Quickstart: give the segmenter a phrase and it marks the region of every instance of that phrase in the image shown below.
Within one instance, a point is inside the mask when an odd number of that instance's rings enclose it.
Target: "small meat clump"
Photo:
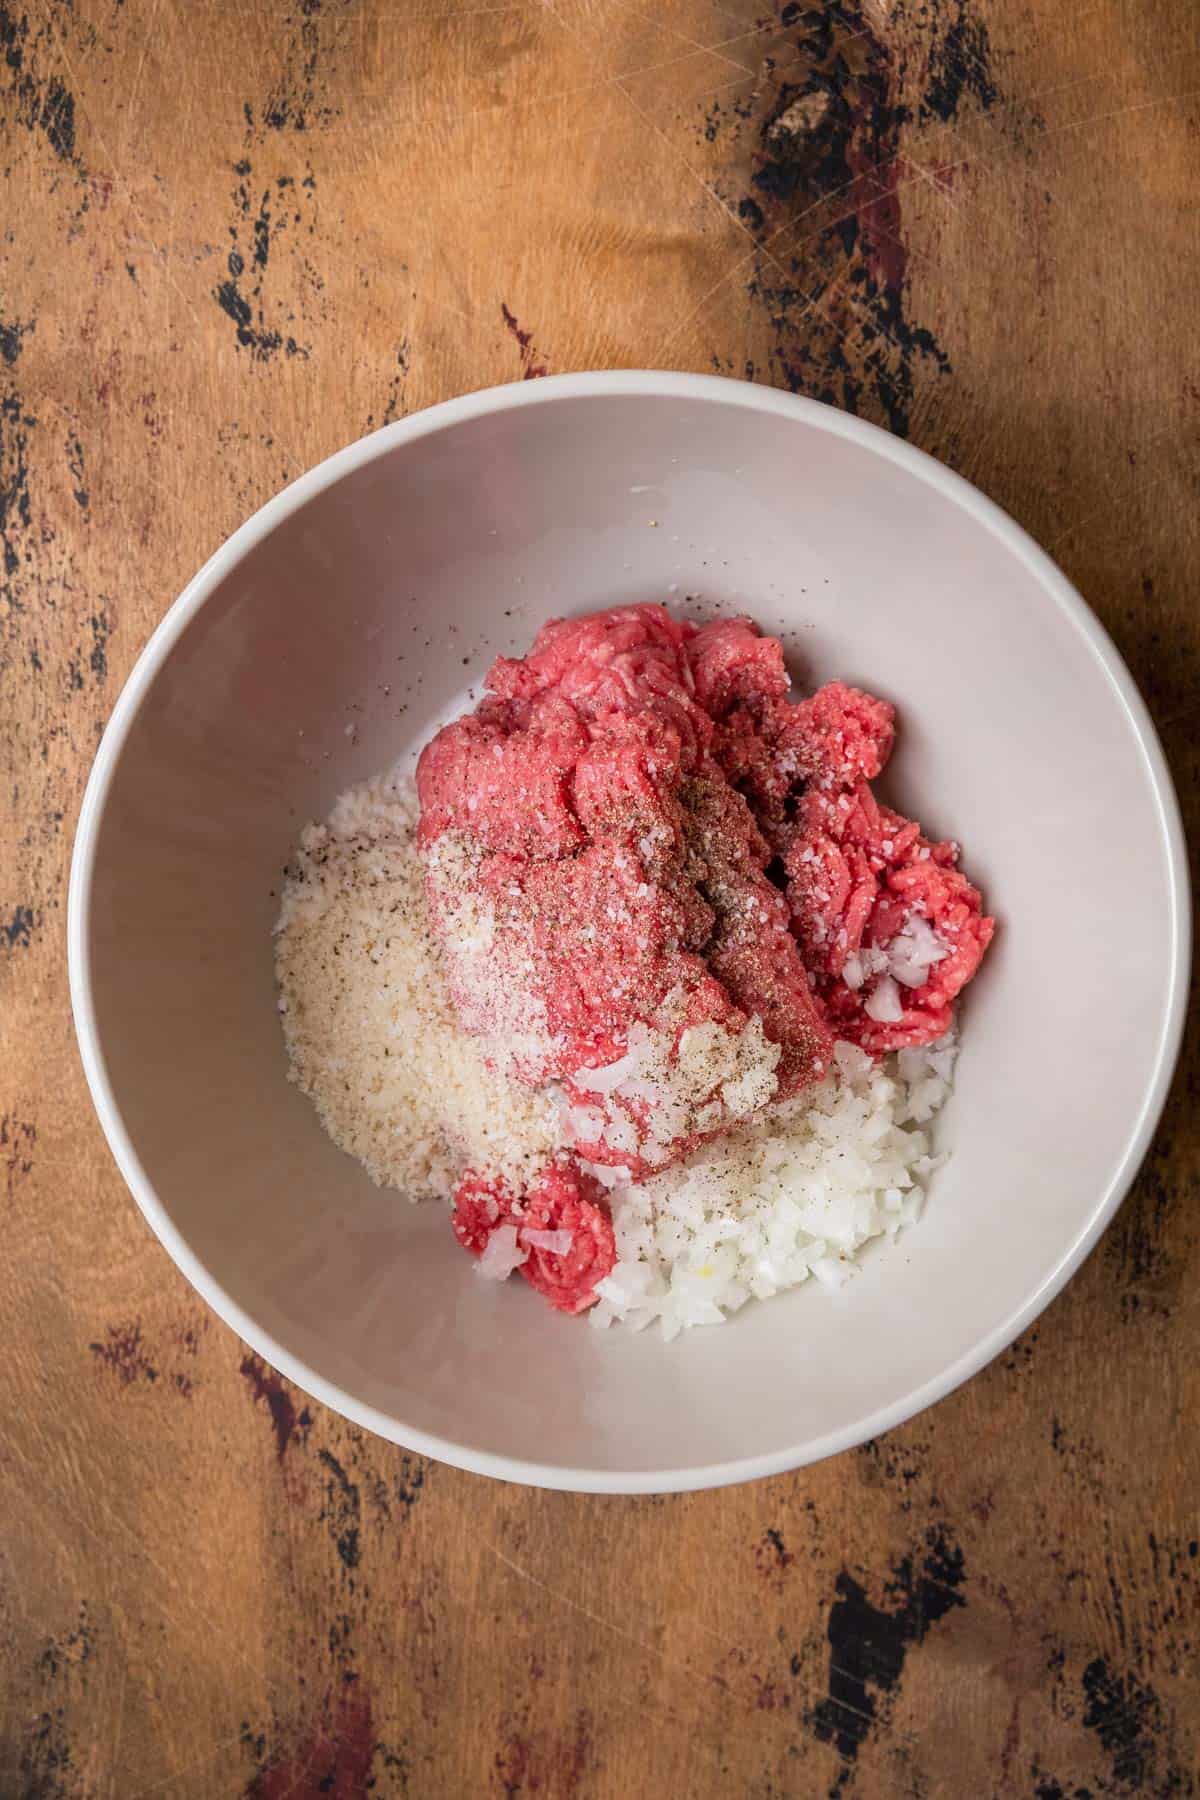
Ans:
[[[596,1302],[595,1286],[609,1274],[616,1260],[614,1232],[599,1182],[571,1163],[552,1163],[523,1197],[512,1194],[503,1184],[474,1174],[465,1176],[455,1194],[452,1224],[459,1244],[481,1260],[482,1272],[504,1278],[515,1268],[556,1310],[575,1315]],[[487,1260],[490,1246],[496,1244],[499,1254],[491,1265]]]

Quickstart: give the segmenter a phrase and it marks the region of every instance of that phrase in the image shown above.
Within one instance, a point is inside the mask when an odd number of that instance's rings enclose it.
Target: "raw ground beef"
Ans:
[[[460,1244],[475,1256],[483,1255],[498,1232],[512,1232],[513,1250],[507,1259],[555,1310],[577,1314],[596,1302],[595,1285],[609,1276],[616,1259],[614,1233],[599,1183],[574,1165],[551,1164],[524,1196],[515,1195],[501,1183],[474,1175],[465,1176],[454,1197],[453,1229]]]
[[[782,864],[792,929],[836,1035],[878,1056],[892,1050],[932,1043],[949,1029],[954,999],[975,972],[994,932],[994,921],[984,916],[980,894],[957,868],[958,845],[927,841],[917,824],[877,802],[869,784],[884,768],[894,744],[894,708],[842,683],[830,683],[799,703],[788,700],[781,647],[746,619],[705,627],[691,643],[697,687],[717,722],[714,755],[730,782],[744,794]]]
[[[873,1054],[934,1042],[949,1027],[954,999],[976,969],[993,932],[976,890],[956,868],[957,846],[927,842],[917,825],[878,803],[869,785],[885,766],[895,738],[892,706],[839,682],[793,701],[780,644],[745,618],[697,628],[650,604],[548,623],[524,659],[499,659],[477,710],[442,730],[424,750],[417,773],[428,896],[457,1009],[493,1064],[532,1085],[560,1082],[567,1097],[569,1134],[581,1157],[646,1176],[821,1080],[838,1037]],[[600,1190],[579,1170],[555,1165],[528,1195],[526,1215],[555,1220],[542,1247],[523,1245],[521,1217],[496,1185],[468,1177],[456,1198],[455,1230],[466,1247],[489,1256],[502,1230],[506,1255],[562,1311],[582,1309],[610,1251]]]
[[[663,1165],[763,1105],[820,1079],[833,1045],[789,925],[786,897],[764,872],[772,854],[746,798],[730,785],[711,753],[714,721],[697,699],[689,647],[696,631],[655,606],[639,606],[546,625],[525,660],[500,659],[486,678],[489,693],[475,713],[441,731],[422,754],[417,776],[432,918],[443,939],[453,994],[466,1024],[486,1040],[494,1057],[530,1082],[565,1081],[578,1103],[580,1138],[593,1158],[645,1169]],[[588,1078],[621,1062],[639,1025],[655,1033],[632,1093]]]

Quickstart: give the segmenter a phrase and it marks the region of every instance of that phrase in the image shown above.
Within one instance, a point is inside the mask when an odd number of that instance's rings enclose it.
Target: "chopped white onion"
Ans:
[[[635,1059],[627,1054],[611,1064],[595,1068],[581,1067],[569,1078],[575,1086],[590,1093],[607,1094],[619,1087],[635,1070]]]
[[[949,955],[949,948],[924,917],[917,913],[911,913],[906,921],[904,928],[889,945],[888,958],[890,972],[896,980],[911,988],[921,987],[928,978],[929,969]]]
[[[879,1023],[896,1023],[903,1017],[903,1010],[897,985],[890,975],[883,975],[879,979],[863,1008],[868,1017]]]
[[[572,1231],[563,1229],[551,1230],[540,1230],[528,1228],[521,1233],[521,1242],[526,1246],[548,1252],[561,1257],[567,1255],[573,1245],[574,1235]]]
[[[479,1274],[487,1279],[501,1281],[507,1279],[515,1269],[528,1260],[528,1251],[518,1246],[516,1226],[505,1225],[497,1228],[491,1233],[476,1265]]]

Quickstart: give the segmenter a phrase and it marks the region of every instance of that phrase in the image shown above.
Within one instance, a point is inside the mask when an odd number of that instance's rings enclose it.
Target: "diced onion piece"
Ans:
[[[574,1241],[574,1232],[565,1229],[545,1230],[527,1228],[521,1234],[521,1242],[528,1247],[541,1250],[561,1257],[568,1254]]]
[[[517,1239],[517,1227],[510,1225],[503,1225],[496,1228],[490,1235],[476,1265],[479,1274],[487,1279],[499,1281],[507,1279],[511,1273],[528,1259],[529,1252],[519,1246]]]
[[[896,1023],[903,1017],[903,1009],[896,981],[888,974],[880,977],[864,1006],[864,1010],[868,1017],[879,1023]]]

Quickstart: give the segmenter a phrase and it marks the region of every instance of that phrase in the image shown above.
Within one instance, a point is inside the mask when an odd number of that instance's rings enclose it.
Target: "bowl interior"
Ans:
[[[313,1392],[388,1435],[463,1463],[580,1486],[666,1487],[795,1464],[875,1430],[951,1384],[1030,1317],[1099,1220],[1137,1142],[1162,1062],[1179,946],[1169,827],[1138,722],[1097,638],[1059,597],[1050,567],[967,489],[823,410],[729,385],[577,393],[558,387],[434,425],[413,421],[380,438],[201,586],[212,591],[172,645],[152,651],[102,808],[94,809],[94,868],[85,928],[97,1045],[119,1118],[105,1121],[155,1226],[209,1299],[259,1348]],[[954,1157],[936,1179],[925,1218],[836,1295],[805,1288],[674,1342],[560,1320],[523,1286],[483,1284],[452,1240],[443,1212],[379,1190],[326,1140],[307,1101],[288,1083],[274,999],[271,941],[281,870],[298,830],[349,784],[419,746],[499,652],[520,651],[547,616],[651,597],[700,613],[744,609],[782,638],[802,682],[843,675],[897,702],[901,728],[889,793],[936,834],[957,835],[1002,929],[966,1009],[958,1086],[940,1130]]]

